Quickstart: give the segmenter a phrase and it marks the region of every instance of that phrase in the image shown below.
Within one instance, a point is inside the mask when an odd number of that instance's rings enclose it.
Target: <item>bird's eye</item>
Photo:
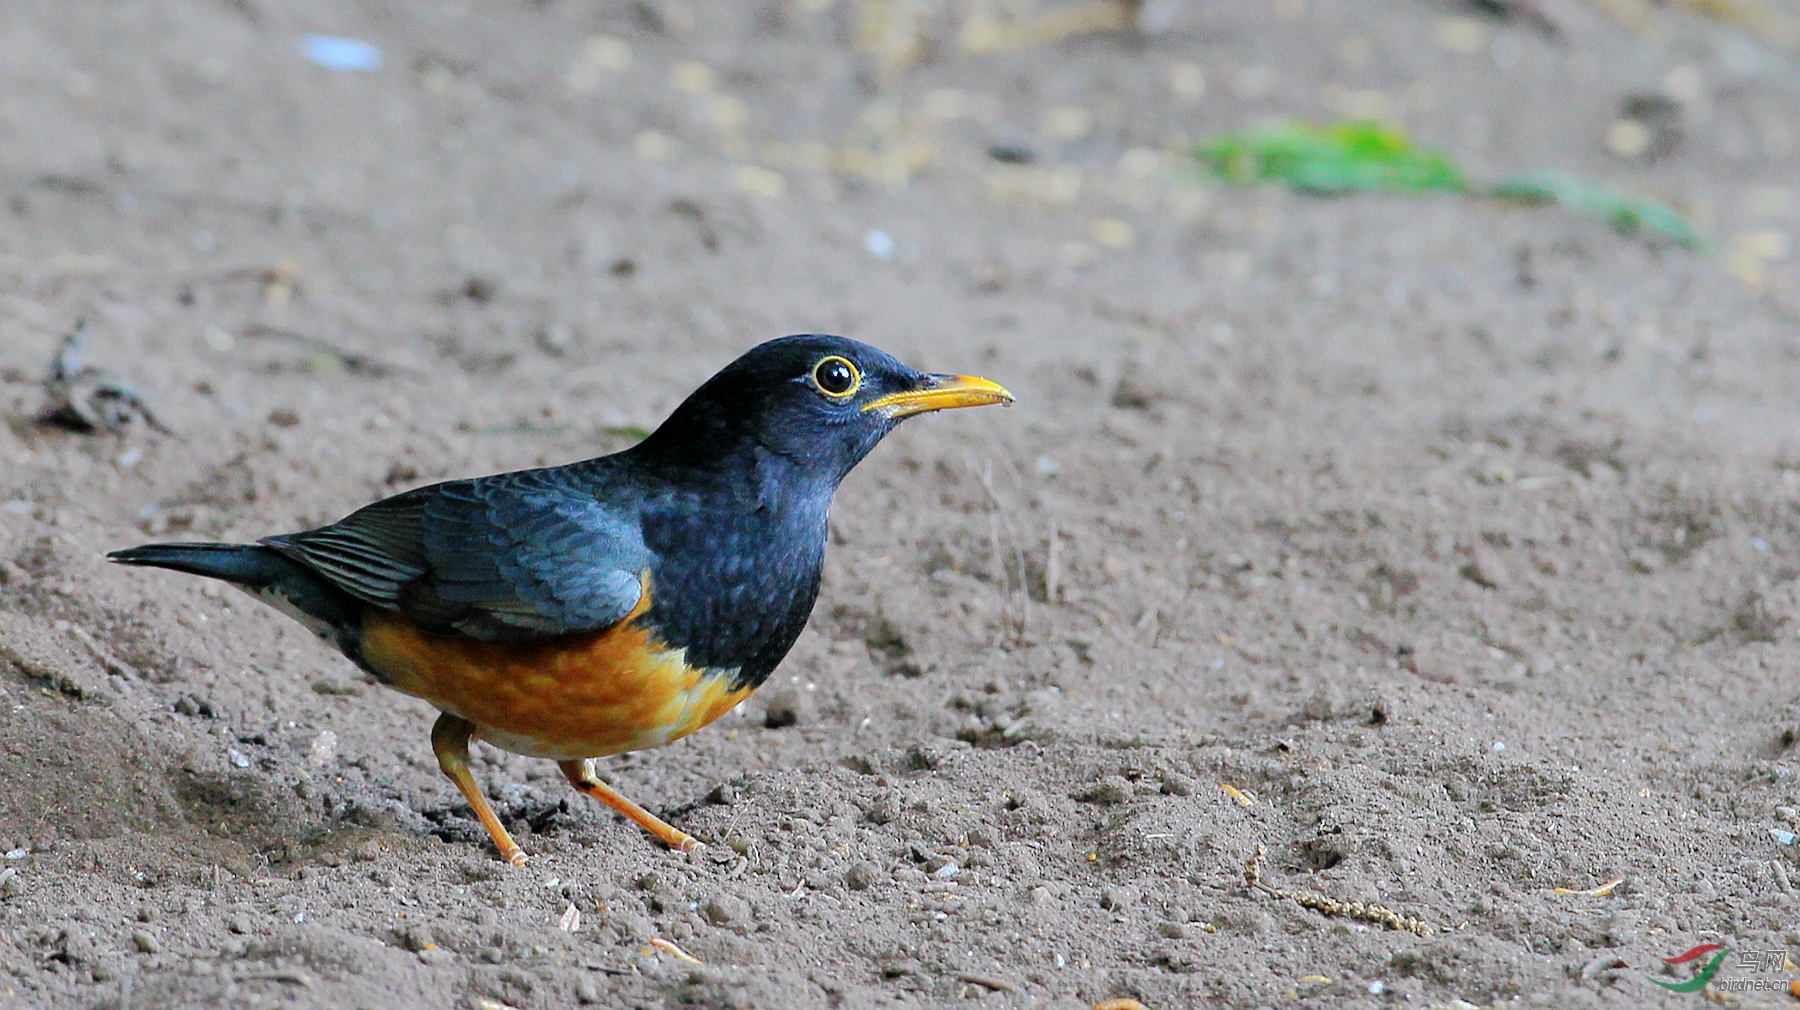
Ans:
[[[812,381],[821,392],[834,399],[844,399],[853,395],[860,387],[862,378],[854,364],[842,357],[830,356],[821,360],[812,370]]]

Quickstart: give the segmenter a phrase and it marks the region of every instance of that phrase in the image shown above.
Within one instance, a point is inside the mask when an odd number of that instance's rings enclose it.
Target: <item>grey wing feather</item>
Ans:
[[[555,470],[525,472],[436,485],[373,504],[335,524],[317,530],[268,539],[265,543],[309,565],[350,595],[381,608],[399,610],[427,630],[460,632],[485,640],[523,640],[607,627],[628,615],[641,597],[640,575],[650,560],[634,515],[600,502],[590,488],[574,487]]]

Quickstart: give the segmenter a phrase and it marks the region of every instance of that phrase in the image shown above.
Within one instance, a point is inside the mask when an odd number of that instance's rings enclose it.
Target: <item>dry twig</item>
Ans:
[[[83,433],[119,432],[139,418],[159,432],[173,434],[158,418],[143,395],[101,369],[83,363],[83,350],[91,326],[85,318],[61,342],[43,381],[50,404],[38,415],[41,422]]]
[[[1014,993],[1020,992],[1019,987],[1010,982],[996,977],[967,972],[958,972],[955,977],[962,982],[1001,992]]]
[[[244,327],[240,332],[243,337],[277,339],[296,344],[306,349],[351,373],[376,378],[389,377],[406,370],[368,355],[344,349],[325,339],[279,327],[256,323]]]
[[[1433,928],[1418,918],[1402,915],[1381,905],[1342,901],[1313,892],[1297,891],[1266,884],[1261,879],[1261,865],[1266,857],[1266,848],[1258,843],[1253,857],[1245,864],[1244,875],[1247,885],[1277,898],[1291,900],[1300,905],[1327,914],[1362,920],[1422,936],[1427,935]]]
[[[1016,643],[1022,640],[1030,624],[1030,596],[1026,581],[1026,562],[1018,531],[993,485],[991,464],[980,466],[971,461],[970,468],[992,507],[990,533],[995,560],[1000,572],[1003,590],[1002,622],[1010,641]],[[1006,544],[1002,544],[1001,529],[1004,528]],[[1011,564],[1005,558],[1010,546]],[[1013,572],[1017,571],[1016,588]]]

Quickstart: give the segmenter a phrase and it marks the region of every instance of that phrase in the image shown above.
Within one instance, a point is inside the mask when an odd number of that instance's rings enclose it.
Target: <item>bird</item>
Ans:
[[[664,745],[694,732],[733,709],[766,681],[799,637],[818,597],[832,501],[841,482],[903,419],[942,409],[1013,403],[1007,388],[977,376],[920,372],[873,346],[837,335],[803,334],[772,339],[749,349],[696,389],[651,433],[623,451],[571,463],[435,483],[376,501],[327,526],[243,543],[154,543],[112,551],[108,560],[220,579],[294,618],[389,688],[424,699],[440,711],[429,737],[435,757],[509,865],[528,860],[496,815],[469,770],[469,745],[475,739],[529,757],[554,760],[572,787],[614,809],[671,848],[688,852],[700,843],[602,782],[592,759]]]

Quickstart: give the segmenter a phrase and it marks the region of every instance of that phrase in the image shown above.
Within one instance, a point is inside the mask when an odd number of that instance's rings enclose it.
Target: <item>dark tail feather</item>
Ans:
[[[164,568],[226,581],[252,592],[283,609],[289,608],[339,630],[358,625],[361,611],[352,598],[303,565],[265,546],[217,543],[164,543],[143,545],[108,553],[108,560],[127,565]]]
[[[269,562],[280,559],[274,553],[258,546],[217,543],[161,543],[143,545],[111,552],[107,556],[108,560],[127,565],[165,568],[192,574],[221,579],[253,589],[263,588],[284,573]]]

